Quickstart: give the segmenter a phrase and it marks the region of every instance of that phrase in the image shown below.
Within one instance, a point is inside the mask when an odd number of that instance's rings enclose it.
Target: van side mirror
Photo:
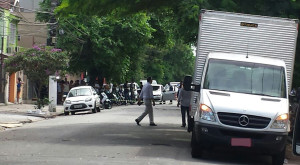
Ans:
[[[297,110],[294,126],[293,141],[293,153],[296,155],[300,156],[300,111],[298,107]]]
[[[190,90],[192,91],[199,92],[200,92],[200,85],[197,85],[191,84]]]
[[[200,85],[198,85],[192,84],[192,76],[186,76],[184,77],[183,86],[186,91],[191,91],[200,92]]]

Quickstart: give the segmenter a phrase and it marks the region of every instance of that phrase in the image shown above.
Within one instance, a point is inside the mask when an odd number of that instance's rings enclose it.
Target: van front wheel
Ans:
[[[285,154],[285,149],[284,147],[283,151],[282,151],[279,153],[275,155],[272,155],[272,165],[283,165],[284,164]]]
[[[196,139],[195,133],[194,129],[192,132],[191,145],[191,156],[194,158],[198,158],[202,156],[202,151],[199,144],[198,143]]]

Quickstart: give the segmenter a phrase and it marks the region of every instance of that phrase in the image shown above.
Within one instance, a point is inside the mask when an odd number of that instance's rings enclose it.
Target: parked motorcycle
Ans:
[[[101,91],[100,96],[101,103],[103,108],[106,109],[111,109],[112,107],[112,102],[104,91]]]

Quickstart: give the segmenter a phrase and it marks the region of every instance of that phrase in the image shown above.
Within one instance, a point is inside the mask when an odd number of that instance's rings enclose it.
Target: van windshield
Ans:
[[[285,72],[283,67],[263,64],[246,62],[225,60],[215,59],[210,59],[208,65],[204,82],[204,89],[209,89],[226,91],[242,93],[254,94],[275,97],[286,98]]]

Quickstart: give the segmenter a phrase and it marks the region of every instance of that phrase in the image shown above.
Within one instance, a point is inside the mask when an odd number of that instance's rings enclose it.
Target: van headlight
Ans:
[[[288,129],[288,125],[289,119],[288,114],[281,114],[283,115],[279,115],[273,123],[271,127],[271,128],[276,129]]]
[[[88,98],[86,98],[85,101],[86,102],[92,101],[92,98],[90,97]]]
[[[214,122],[216,121],[214,113],[210,107],[204,104],[200,104],[200,115],[201,119]]]

